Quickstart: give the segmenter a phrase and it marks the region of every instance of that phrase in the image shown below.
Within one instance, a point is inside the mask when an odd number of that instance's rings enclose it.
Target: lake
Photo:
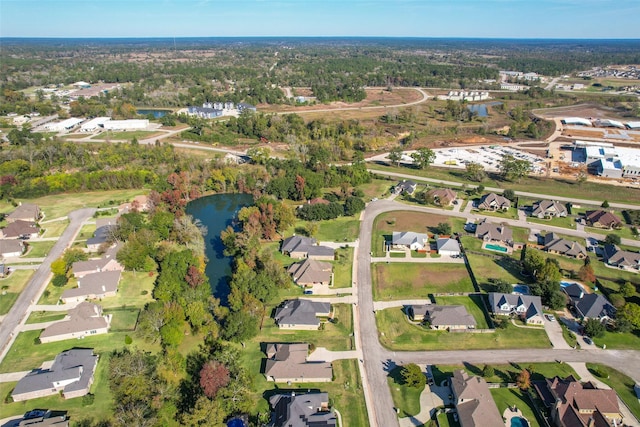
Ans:
[[[492,102],[490,103],[482,104],[478,104],[468,105],[467,107],[471,112],[475,112],[478,117],[487,117],[488,115],[488,107],[491,106],[500,105],[503,103],[499,102]]]
[[[145,116],[152,114],[154,118],[158,119],[163,117],[172,112],[172,110],[154,109],[140,109],[136,110],[137,114]]]
[[[220,232],[232,224],[239,209],[253,204],[253,197],[248,194],[216,194],[191,201],[185,209],[188,214],[201,221],[208,229],[205,239],[205,252],[208,259],[205,272],[209,279],[213,296],[221,299],[221,304],[227,305],[227,298],[230,291],[228,281],[231,274],[231,266],[232,258],[223,256],[224,247],[220,238]]]

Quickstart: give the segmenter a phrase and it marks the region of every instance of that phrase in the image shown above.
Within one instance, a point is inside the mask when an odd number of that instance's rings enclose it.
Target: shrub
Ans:
[[[68,278],[64,275],[54,275],[53,279],[52,280],[52,284],[57,287],[61,287],[65,286],[68,282]]]
[[[90,393],[82,397],[82,406],[89,406],[93,404],[95,399],[95,395]]]
[[[131,336],[127,335],[126,335],[124,340],[126,345],[128,345],[132,344],[133,340]]]

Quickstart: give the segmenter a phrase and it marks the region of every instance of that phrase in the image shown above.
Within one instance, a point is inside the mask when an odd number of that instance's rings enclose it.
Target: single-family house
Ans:
[[[17,427],[36,427],[40,426],[45,427],[69,427],[69,419],[66,414],[66,411],[58,411],[54,412],[50,410],[43,410],[37,409],[26,412],[20,420],[17,420],[18,424],[4,424],[7,425],[14,425]]]
[[[14,239],[0,239],[0,258],[9,258],[18,257],[22,255],[24,251],[24,246],[23,241]]]
[[[11,213],[6,217],[6,222],[11,223],[17,221],[38,222],[40,218],[40,212],[39,207],[35,204],[26,203],[22,203]]]
[[[506,316],[515,315],[528,324],[537,324],[539,325],[544,323],[541,299],[539,296],[498,293],[493,292],[488,294],[489,307],[493,314]]]
[[[587,294],[581,286],[575,283],[572,284],[562,288],[563,290],[568,296],[570,300],[570,304],[574,307],[579,317],[586,319],[590,318],[597,319],[601,321],[605,321],[615,317],[616,309],[603,295],[593,293]]]
[[[428,235],[423,233],[409,232],[392,232],[392,246],[396,248],[408,248],[412,250],[423,250],[428,241]]]
[[[273,410],[271,423],[270,426],[277,427],[336,427],[336,415],[329,406],[329,400],[328,393],[299,393],[291,392],[284,394],[275,394],[269,398],[269,402]]]
[[[618,405],[618,396],[614,390],[606,389],[600,389],[592,382],[581,382],[570,376],[564,379],[557,376],[551,379],[547,378],[543,381],[537,381],[533,383],[534,388],[544,404],[549,410],[552,423],[557,426],[566,427],[601,427],[620,426],[624,424],[623,416]]]
[[[295,283],[303,287],[311,287],[315,285],[319,285],[330,286],[333,274],[331,263],[319,261],[307,258],[302,261],[292,264],[287,270],[292,277]]]
[[[509,245],[513,244],[512,230],[508,227],[502,224],[498,224],[489,222],[485,219],[481,220],[476,227],[475,236],[486,242],[495,242]]]
[[[98,251],[101,246],[106,243],[112,241],[112,232],[116,226],[116,218],[98,218],[96,221],[96,230],[91,238],[87,239],[86,244],[88,250],[93,252]]]
[[[103,315],[102,308],[98,305],[87,302],[82,302],[69,311],[67,316],[62,320],[46,327],[40,335],[40,342],[45,343],[52,342],[101,334],[107,333],[111,324],[112,314]]]
[[[542,200],[533,204],[531,211],[531,216],[539,218],[567,217],[567,210],[565,205],[557,201],[547,200]]]
[[[453,394],[453,398],[458,416],[458,421],[461,427],[504,427],[504,422],[502,417],[489,390],[487,383],[483,378],[475,376],[470,376],[465,370],[455,370],[451,382],[451,387]]]
[[[335,258],[334,249],[326,246],[318,246],[316,239],[303,236],[294,235],[283,240],[281,247],[281,252],[286,255],[288,255],[292,258],[299,259],[308,258],[318,260],[332,260]]]
[[[622,250],[616,245],[608,244],[604,246],[603,253],[603,259],[606,264],[612,266],[627,270],[636,272],[640,270],[640,253]]]
[[[317,330],[321,323],[319,317],[331,317],[331,304],[327,302],[317,302],[305,299],[295,299],[283,302],[275,311],[275,320],[278,327],[284,329],[307,330]]]
[[[585,220],[586,224],[593,227],[609,229],[617,229],[622,227],[622,222],[617,216],[610,212],[602,210],[595,210],[593,211],[586,211],[585,216]]]
[[[58,354],[49,369],[37,369],[29,373],[17,383],[11,395],[14,401],[21,401],[58,394],[60,391],[65,399],[84,396],[89,393],[90,387],[93,382],[98,356],[93,354],[93,349],[73,349]]]
[[[456,192],[448,188],[433,189],[427,192],[427,196],[434,201],[434,203],[440,206],[448,206],[452,204],[456,200],[457,196]]]
[[[443,256],[456,257],[460,256],[461,252],[459,243],[456,239],[448,238],[438,238],[436,242],[437,253]]]
[[[577,242],[559,237],[556,233],[547,233],[544,237],[544,250],[550,253],[562,255],[578,259],[585,259],[588,255],[585,247]]]
[[[504,197],[495,193],[490,193],[484,196],[478,204],[478,209],[483,210],[500,211],[504,211],[508,210],[511,206],[511,201]]]
[[[77,302],[81,302],[90,299],[100,299],[116,295],[121,274],[120,270],[104,271],[88,274],[78,278],[78,287],[66,290],[61,294],[61,299],[64,303]]]
[[[266,347],[266,353],[267,357],[264,374],[268,381],[292,383],[297,382],[332,382],[333,375],[331,363],[327,362],[310,362],[306,359],[309,353],[309,345],[305,343],[292,344],[270,343]]]
[[[39,229],[35,222],[26,221],[20,220],[16,220],[0,230],[0,238],[7,239],[28,239],[37,238],[39,234]]]
[[[415,191],[417,187],[417,183],[411,180],[404,180],[400,182],[394,187],[394,193],[397,194],[407,194],[412,195]]]
[[[475,329],[477,324],[473,316],[469,314],[465,307],[461,305],[449,306],[430,304],[424,305],[410,305],[407,309],[409,315],[413,320],[428,323],[431,329],[440,330],[456,330]]]
[[[120,272],[124,270],[124,267],[117,261],[116,257],[117,253],[123,244],[119,243],[109,248],[101,258],[97,259],[92,259],[85,261],[78,261],[73,263],[71,268],[75,277],[77,278],[81,278],[89,274],[110,271],[116,271]]]

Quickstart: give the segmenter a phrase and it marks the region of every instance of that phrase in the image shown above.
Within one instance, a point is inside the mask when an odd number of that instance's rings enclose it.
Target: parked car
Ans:
[[[555,316],[550,314],[545,314],[545,318],[549,321],[551,322],[555,322],[556,320]]]
[[[591,345],[593,344],[593,341],[589,338],[591,337],[585,336],[584,335],[583,339],[586,344]]]

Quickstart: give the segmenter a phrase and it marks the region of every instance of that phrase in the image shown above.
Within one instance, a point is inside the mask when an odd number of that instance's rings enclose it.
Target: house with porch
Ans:
[[[477,207],[481,210],[502,211],[507,211],[511,206],[511,201],[504,197],[495,193],[490,193],[484,196],[483,196]]]
[[[516,294],[509,294],[492,292],[488,294],[489,308],[494,315],[509,316],[515,315],[523,321],[528,324],[540,325],[544,324],[542,304],[539,296]]]

